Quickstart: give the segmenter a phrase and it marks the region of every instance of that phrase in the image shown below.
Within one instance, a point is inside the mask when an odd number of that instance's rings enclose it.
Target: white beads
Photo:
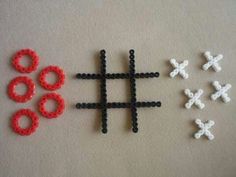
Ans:
[[[195,93],[193,92],[189,89],[185,89],[184,91],[185,95],[190,99],[184,105],[186,109],[190,109],[194,104],[198,109],[202,109],[206,106],[205,105],[200,99],[201,95],[203,95],[203,91],[202,89],[198,89]],[[231,100],[227,93],[230,88],[231,90],[231,84],[228,84],[222,85],[217,81],[213,81],[212,84],[216,91],[210,95],[212,100],[216,100],[219,98],[221,98],[223,102],[227,103]],[[206,136],[209,140],[213,140],[214,139],[214,135],[208,130],[216,123],[212,120],[209,120],[203,123],[200,119],[196,119],[195,122],[198,125],[199,129],[195,134],[194,132],[194,138],[198,139],[202,136]],[[202,64],[202,69],[206,71],[210,68],[211,68],[216,72],[218,72],[222,70],[221,66],[219,65],[219,61],[223,59],[223,55],[221,54],[220,54],[216,56],[212,56],[210,52],[206,51],[204,55],[207,61],[203,66]],[[179,74],[182,78],[187,79],[189,78],[189,74],[185,71],[186,66],[188,66],[188,60],[184,60],[183,62],[178,63],[173,57],[170,61],[170,62],[174,69],[173,70],[169,75],[172,78]]]
[[[209,140],[213,140],[214,139],[214,135],[208,130],[216,123],[214,121],[210,120],[205,123],[203,123],[200,119],[196,119],[195,122],[197,124],[200,129],[199,131],[194,134],[194,136],[197,140],[198,139],[203,135],[205,135]]]
[[[218,81],[215,81],[211,84],[215,87],[216,91],[216,92],[211,95],[211,99],[214,100],[215,100],[220,97],[222,98],[222,99],[225,103],[230,102],[231,99],[230,98],[226,92],[232,87],[231,84],[227,84],[224,86],[220,85]]]
[[[189,101],[185,104],[185,108],[190,109],[194,103],[198,108],[202,109],[206,106],[200,101],[202,100],[199,99],[202,94],[203,94],[203,90],[201,89],[198,90],[195,94],[188,89],[185,89],[184,94],[185,92],[185,95],[189,97]]]
[[[189,76],[184,69],[188,64],[188,60],[184,60],[183,62],[179,64],[176,60],[177,59],[172,59],[174,58],[170,59],[171,66],[172,65],[175,69],[170,73],[170,77],[173,78],[178,74],[179,74],[185,79],[187,79]]]
[[[213,57],[209,51],[206,51],[204,54],[204,55],[206,58],[208,62],[202,66],[202,69],[206,71],[207,70],[211,67],[217,72],[221,71],[221,68],[219,64],[218,65],[218,60],[219,62],[222,58],[223,60],[223,56],[224,55],[220,54],[215,57]]]

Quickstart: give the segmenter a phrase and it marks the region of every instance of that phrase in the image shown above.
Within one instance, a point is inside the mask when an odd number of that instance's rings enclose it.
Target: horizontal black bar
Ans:
[[[77,103],[76,106],[77,109],[101,109],[102,107],[100,103]],[[109,101],[106,105],[107,110],[108,109],[113,108],[130,108],[131,106],[131,104],[130,103],[120,102],[110,102],[109,104]],[[151,102],[136,102],[135,105],[137,108],[145,107],[143,108],[148,107],[161,107],[161,102],[159,101],[155,102],[153,101]]]
[[[130,78],[130,74],[128,73],[106,73],[105,76],[106,79],[128,79]],[[100,74],[96,74],[92,73],[94,74],[84,73],[78,73],[77,75],[76,73],[76,78],[79,79],[100,79],[101,77],[101,75]],[[146,73],[135,73],[135,78],[150,78],[159,77],[159,72],[150,72]]]

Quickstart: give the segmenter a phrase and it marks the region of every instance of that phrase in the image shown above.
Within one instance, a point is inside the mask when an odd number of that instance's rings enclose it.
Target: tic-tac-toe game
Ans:
[[[20,1],[0,1],[0,61],[1,91],[0,130],[0,177],[119,177],[236,177],[236,94],[235,55],[236,39],[235,35],[236,23],[236,1],[209,0],[205,1],[135,0],[120,1],[102,0],[88,1],[84,0]]]

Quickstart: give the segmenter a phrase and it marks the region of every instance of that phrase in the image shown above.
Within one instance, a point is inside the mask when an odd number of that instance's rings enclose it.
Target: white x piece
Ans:
[[[194,134],[194,136],[197,140],[198,139],[203,135],[205,135],[209,140],[213,140],[214,139],[214,135],[208,130],[216,123],[214,121],[210,120],[205,123],[203,123],[200,119],[196,119],[195,122],[197,124],[200,129],[199,131]]]
[[[202,109],[206,106],[200,101],[202,100],[199,99],[202,94],[203,94],[203,90],[201,89],[198,90],[195,94],[188,89],[185,89],[184,93],[189,97],[189,101],[185,104],[185,107],[188,109],[190,109],[193,104],[195,104],[198,108]]]
[[[204,54],[204,55],[206,58],[208,62],[202,66],[202,69],[206,71],[207,69],[211,67],[217,72],[221,71],[221,68],[219,64],[218,65],[218,60],[219,62],[222,58],[223,60],[223,56],[224,55],[220,54],[215,57],[213,57],[209,51],[206,51]]]
[[[222,99],[225,103],[230,102],[231,99],[230,98],[226,92],[232,87],[231,84],[227,84],[224,86],[220,85],[218,81],[215,81],[211,84],[214,86],[217,91],[211,95],[211,99],[214,100],[215,100],[220,97],[222,98]]]
[[[179,74],[185,79],[187,79],[189,76],[184,69],[188,64],[188,60],[184,60],[183,62],[179,64],[176,60],[177,59],[172,59],[174,58],[170,59],[171,66],[172,65],[175,69],[170,73],[170,77],[173,78],[178,74]]]

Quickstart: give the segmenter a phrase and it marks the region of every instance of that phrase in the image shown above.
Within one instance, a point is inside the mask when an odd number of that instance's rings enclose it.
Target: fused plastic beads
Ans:
[[[230,98],[226,92],[233,86],[230,84],[222,85],[217,81],[215,81],[211,84],[215,87],[216,91],[216,92],[211,95],[211,99],[214,100],[215,100],[220,97],[221,97],[224,102],[226,103],[230,102],[231,99]]]
[[[36,52],[30,49],[23,49],[19,51],[18,51],[13,58],[12,63],[13,67],[18,71],[22,73],[31,73],[31,72],[36,70],[38,66],[39,62],[39,58]],[[25,55],[29,56],[32,60],[31,65],[27,67],[25,67],[20,64],[20,60],[21,60],[24,55],[25,57]]]
[[[206,71],[207,70],[209,70],[207,69],[211,67],[215,70],[214,71],[218,72],[221,71],[221,67],[218,63],[219,61],[223,59],[223,55],[221,54],[218,55],[214,57],[214,55],[213,57],[209,51],[206,51],[204,54],[205,58],[206,56],[207,62],[208,63],[205,63],[202,67],[202,69]]]
[[[56,93],[49,93],[44,95],[43,95],[40,100],[39,103],[39,110],[42,115],[43,116],[50,119],[52,118],[56,118],[63,113],[65,106],[64,99],[61,97],[62,96]],[[54,100],[57,102],[57,106],[56,110],[52,112],[48,112],[45,108],[45,103],[49,100],[51,100],[49,99]]]
[[[179,63],[175,60],[177,59],[172,58],[171,60],[170,58],[170,62],[171,64],[175,69],[169,74],[171,78],[173,78],[177,75],[179,74],[181,76],[185,79],[188,79],[189,77],[188,73],[183,69],[187,66],[188,66],[188,60],[185,60],[181,63]]]
[[[17,102],[22,102],[20,103],[26,102],[32,98],[35,93],[35,85],[31,79],[25,76],[20,76],[15,78],[9,83],[8,88],[8,94],[11,99]],[[15,88],[18,84],[22,83],[26,85],[27,86],[27,90],[25,94],[23,95],[19,95],[15,92]]]
[[[26,136],[31,134],[34,133],[39,125],[39,119],[35,112],[34,112],[29,109],[22,109],[18,111],[13,115],[11,122],[11,126],[14,131],[15,132],[19,134],[19,135]],[[31,121],[31,126],[30,126],[26,128],[21,128],[19,124],[19,121],[22,116],[27,116]]]
[[[200,130],[197,130],[199,131],[195,133],[194,136],[197,140],[198,139],[203,135],[205,135],[209,140],[213,140],[214,139],[214,135],[208,130],[216,123],[214,121],[210,120],[204,123],[199,119],[196,119],[195,122],[198,126]]]
[[[40,72],[39,78],[39,82],[42,87],[48,90],[52,90],[51,91],[61,88],[61,87],[64,83],[65,77],[64,71],[60,68],[57,66],[49,66],[45,68]],[[58,77],[56,83],[52,84],[49,84],[46,80],[46,76],[49,72],[53,72],[57,74]]]
[[[185,108],[189,109],[193,106],[191,105],[196,105],[198,108],[203,109],[205,106],[205,104],[201,102],[200,97],[203,93],[203,90],[202,89],[198,89],[196,93],[191,92],[189,89],[185,89],[184,92],[187,97],[188,95],[189,100],[188,101],[185,105]]]

